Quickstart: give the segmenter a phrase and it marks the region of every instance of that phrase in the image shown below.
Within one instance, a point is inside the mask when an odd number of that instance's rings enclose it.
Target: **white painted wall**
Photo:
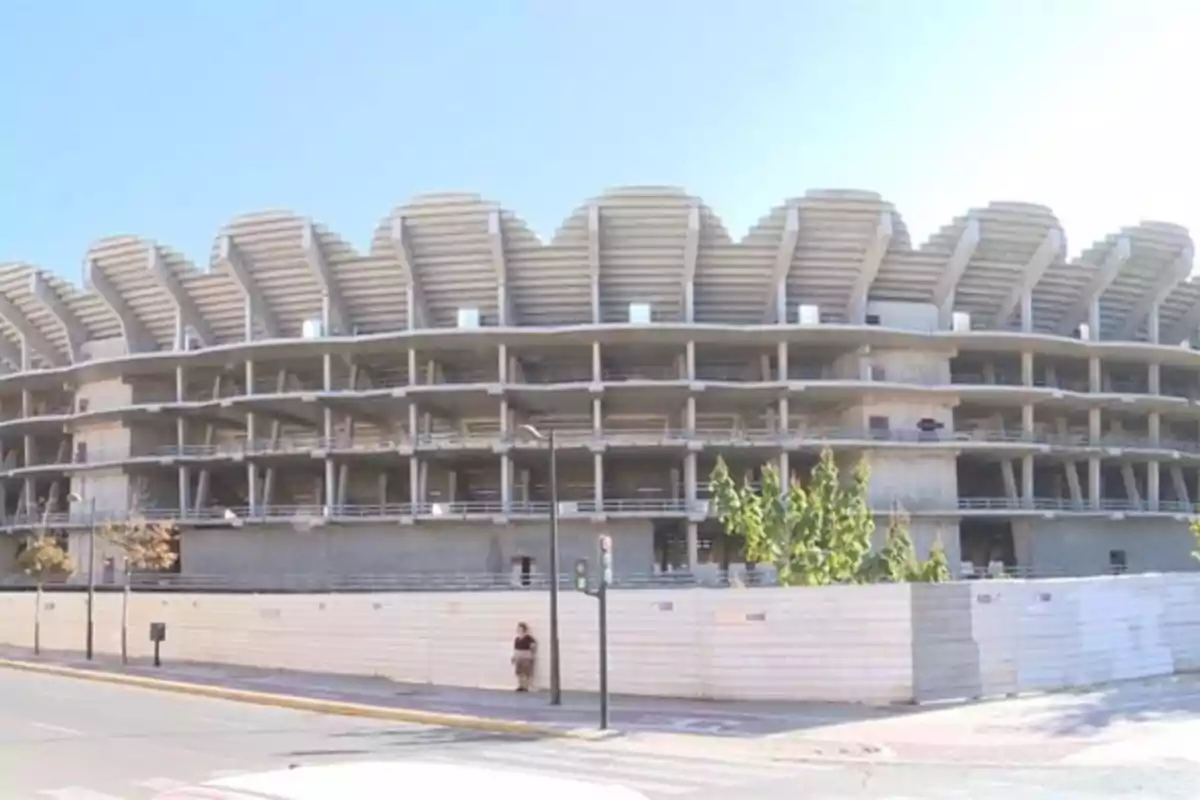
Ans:
[[[610,687],[618,693],[733,699],[811,699],[884,702],[906,700],[912,694],[910,604],[906,585],[801,589],[623,591],[610,594]],[[539,592],[480,592],[329,595],[134,595],[130,636],[136,657],[149,656],[148,627],[153,620],[168,623],[166,659],[245,664],[274,668],[385,676],[398,680],[464,686],[507,687],[512,684],[509,656],[516,623],[525,620],[542,643],[539,680],[546,682],[546,594]],[[565,591],[560,603],[564,690],[595,690],[598,650],[595,599]],[[81,593],[47,594],[43,615],[42,641],[45,649],[81,650],[84,641],[85,595]],[[0,644],[32,645],[33,593],[0,593]],[[119,653],[120,594],[97,596],[97,651]]]
[[[680,589],[613,592],[610,611],[612,691],[632,694],[730,699],[898,702],[914,698],[914,630],[922,630],[923,669],[938,679],[941,697],[993,696],[1036,690],[1052,690],[1194,670],[1200,663],[1200,573],[1028,581],[986,581],[933,588],[916,607],[909,586],[850,586],[815,588],[728,590]],[[169,624],[166,659],[381,676],[403,681],[486,687],[510,687],[509,647],[517,621],[527,621],[543,644],[539,680],[546,681],[546,594],[507,592],[322,595],[261,595],[135,594],[131,636],[135,657],[149,656],[148,627],[153,620]],[[573,592],[563,592],[561,614],[564,689],[589,690],[596,687],[597,638],[595,600]],[[48,593],[43,611],[43,646],[50,650],[81,650],[84,642],[85,594]],[[0,593],[0,644],[31,647],[35,595],[31,592]],[[99,652],[119,653],[120,594],[98,595],[97,644]],[[954,647],[936,647],[946,631],[955,631]]]

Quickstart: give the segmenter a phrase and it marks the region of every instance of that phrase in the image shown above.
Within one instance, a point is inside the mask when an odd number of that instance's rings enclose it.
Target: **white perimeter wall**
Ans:
[[[620,591],[610,594],[611,690],[621,693],[709,698],[900,702],[926,697],[913,664],[947,696],[971,697],[1070,687],[1200,669],[1200,574],[1173,574],[1034,581],[986,581],[922,587],[917,620],[909,586],[852,586],[819,588],[723,590],[688,589]],[[546,683],[546,594],[515,592],[289,595],[134,594],[131,617],[132,655],[149,656],[148,627],[153,620],[169,624],[165,659],[382,676],[402,681],[485,687],[511,686],[509,656],[514,624],[526,620],[543,643],[538,678]],[[595,689],[597,655],[596,600],[573,592],[563,592],[561,608],[564,689]],[[47,650],[82,650],[86,601],[83,593],[55,593],[44,596],[42,642]],[[0,644],[32,646],[34,593],[0,593]],[[118,654],[121,595],[104,593],[97,597],[97,650]]]
[[[906,585],[809,589],[706,590],[702,589],[613,591],[609,600],[610,689],[618,693],[745,699],[793,698],[883,702],[906,700],[912,693],[910,604]],[[547,593],[505,592],[308,595],[257,595],[133,594],[131,611],[131,655],[149,656],[148,627],[153,620],[168,624],[167,660],[230,663],[285,669],[385,676],[400,681],[505,688],[514,685],[509,660],[516,622],[528,622],[541,644],[538,679],[544,685],[547,679]],[[595,690],[598,658],[597,600],[566,590],[559,596],[563,689]],[[47,650],[81,650],[85,639],[86,595],[64,592],[44,595],[41,645]],[[0,593],[0,643],[32,646],[34,593]],[[119,653],[121,594],[97,594],[97,652]]]

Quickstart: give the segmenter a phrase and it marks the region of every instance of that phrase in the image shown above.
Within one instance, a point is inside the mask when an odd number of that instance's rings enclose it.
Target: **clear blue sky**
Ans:
[[[263,208],[290,208],[323,222],[365,250],[371,229],[393,207],[421,190],[475,190],[512,208],[546,238],[577,204],[608,186],[626,183],[681,185],[703,197],[738,235],[773,205],[812,187],[871,188],[896,204],[919,241],[956,214],[995,198],[1049,203],[1065,222],[1072,254],[1111,229],[1157,217],[1200,229],[1200,158],[1195,130],[1197,60],[1187,52],[1200,39],[1195,2],[1068,0],[612,0],[594,3],[569,0],[328,0],[106,0],[5,0],[0,17],[0,261],[30,261],[75,279],[90,240],[119,232],[151,236],[205,265],[216,230],[234,215]]]

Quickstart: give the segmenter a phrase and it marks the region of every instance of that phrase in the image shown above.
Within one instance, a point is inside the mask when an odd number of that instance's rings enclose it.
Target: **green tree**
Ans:
[[[929,557],[922,563],[916,580],[928,583],[937,583],[948,582],[952,580],[952,571],[942,543],[939,538],[931,547]]]
[[[869,581],[898,583],[903,582],[921,580],[922,565],[916,554],[909,531],[907,514],[898,505],[893,505],[883,545],[879,551],[870,556],[864,570],[864,579]]]
[[[36,582],[36,602],[34,620],[34,653],[40,655],[41,621],[45,581],[68,578],[74,571],[74,565],[59,538],[47,534],[44,528],[25,539],[17,558],[17,566]]]
[[[720,458],[711,475],[712,498],[718,518],[729,535],[743,540],[748,561],[774,565],[781,585],[819,585],[859,581],[875,525],[867,496],[869,472],[865,462],[860,462],[849,485],[843,485],[833,453],[826,448],[813,471],[807,487],[793,477],[785,485],[777,467],[770,462],[762,467],[760,485],[756,487],[747,477],[740,487],[733,479],[724,460]]]
[[[101,537],[118,548],[123,556],[124,570],[121,630],[121,653],[123,662],[128,664],[128,645],[129,611],[131,595],[131,577],[133,572],[158,572],[170,570],[178,560],[177,542],[179,530],[171,524],[148,521],[136,510],[133,516],[124,521],[106,523],[99,531]]]
[[[1194,538],[1194,548],[1192,554],[1192,558],[1200,561],[1200,518],[1196,518],[1191,521],[1189,528]]]

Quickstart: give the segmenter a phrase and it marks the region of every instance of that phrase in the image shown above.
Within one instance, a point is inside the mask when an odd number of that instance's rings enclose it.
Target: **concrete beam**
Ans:
[[[391,237],[400,267],[408,283],[406,312],[408,329],[426,328],[433,325],[423,288],[415,267],[415,262],[408,239],[405,220],[402,215],[397,214],[392,217]]]
[[[81,347],[88,337],[86,329],[75,314],[62,300],[41,272],[35,271],[30,274],[30,292],[34,299],[56,319],[66,336],[70,360],[74,363],[81,361]]]
[[[0,317],[4,318],[23,338],[27,347],[37,353],[52,366],[57,367],[67,366],[68,362],[61,351],[56,348],[37,327],[33,325],[6,295],[0,294]]]
[[[150,243],[147,255],[147,270],[171,298],[184,325],[190,327],[207,348],[216,344],[216,337],[197,307],[173,273],[163,263],[160,251],[156,244]],[[183,349],[186,343],[179,340],[176,344],[176,349]]]
[[[335,278],[329,267],[314,225],[310,220],[302,228],[302,248],[305,254],[306,262],[312,271],[322,291],[322,322],[327,336],[337,334],[348,335],[353,333],[352,322]]]
[[[1022,269],[1020,278],[1014,285],[1008,296],[997,308],[991,324],[993,328],[1003,328],[1021,304],[1022,297],[1033,290],[1049,266],[1061,255],[1065,242],[1061,231],[1056,228],[1050,230]]]
[[[787,321],[787,309],[786,282],[798,242],[800,224],[798,207],[794,204],[789,204],[787,208],[783,233],[776,254],[772,271],[771,284],[768,291],[766,305],[764,311],[764,322],[773,322],[781,325]]]
[[[127,353],[149,352],[157,349],[157,342],[123,297],[110,282],[95,260],[88,260],[85,265],[85,283],[98,294],[105,304],[118,320],[126,346]]]
[[[1133,337],[1154,308],[1158,306],[1176,287],[1190,275],[1193,265],[1193,250],[1189,247],[1183,250],[1173,263],[1163,271],[1153,285],[1139,300],[1123,321],[1117,336],[1118,339],[1127,340]],[[1151,337],[1152,342],[1157,331]]]
[[[893,233],[892,216],[891,211],[884,211],[881,215],[874,232],[869,242],[847,304],[846,317],[851,324],[860,324],[865,322],[866,308],[869,292],[884,258]]]
[[[977,218],[971,217],[967,222],[951,255],[933,291],[933,304],[939,308],[939,316],[944,323],[948,322],[952,312],[957,287],[981,240],[981,224]]]
[[[258,289],[243,255],[230,234],[225,234],[220,241],[219,260],[229,267],[254,315],[268,338],[281,338],[281,327],[277,318],[267,303],[265,297]]]
[[[1098,300],[1115,279],[1124,265],[1128,262],[1131,254],[1131,240],[1126,236],[1121,236],[1116,241],[1084,290],[1059,321],[1055,330],[1060,335],[1069,335],[1082,323],[1087,322],[1092,304]],[[1092,331],[1093,338],[1099,336],[1099,331]]]
[[[701,219],[698,205],[693,204],[689,210],[682,265],[682,305],[684,322],[694,322],[695,275],[701,230]]]
[[[492,263],[495,274],[497,293],[497,307],[500,326],[518,325],[511,293],[509,289],[504,237],[501,222],[501,216],[499,210],[491,210],[488,216],[488,236]]]

